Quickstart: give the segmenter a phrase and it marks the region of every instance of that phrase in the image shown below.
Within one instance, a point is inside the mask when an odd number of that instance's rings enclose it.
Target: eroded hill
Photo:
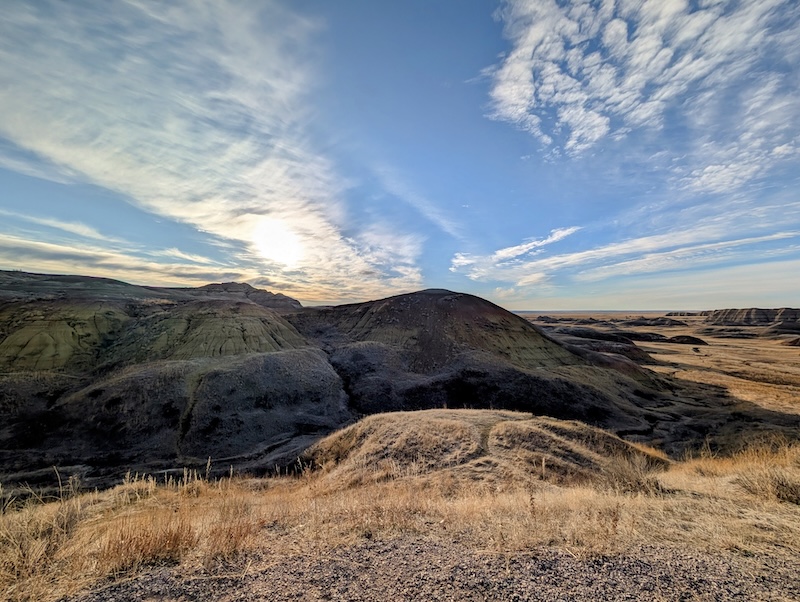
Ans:
[[[652,442],[675,454],[709,439],[724,438],[764,425],[765,430],[797,431],[797,417],[763,413],[740,403],[718,388],[684,383],[645,368],[655,361],[630,339],[616,334],[600,340],[585,338],[590,329],[570,331],[570,340],[559,341],[524,319],[478,297],[437,289],[337,307],[304,308],[288,297],[233,283],[189,289],[144,288],[107,279],[0,272],[0,413],[0,482],[45,485],[56,481],[55,466],[63,474],[77,474],[89,485],[107,485],[128,471],[159,472],[204,465],[210,457],[219,471],[242,470],[259,474],[290,466],[314,442],[363,416],[385,412],[445,408],[511,410],[588,424],[630,439]]]

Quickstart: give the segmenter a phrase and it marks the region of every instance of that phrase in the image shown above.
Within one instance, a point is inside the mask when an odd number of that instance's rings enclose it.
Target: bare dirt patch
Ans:
[[[70,598],[75,602],[98,602],[112,600],[210,601],[281,600],[346,600],[350,601],[399,600],[479,601],[492,600],[792,600],[800,596],[800,580],[791,564],[758,562],[747,558],[724,555],[699,554],[660,547],[645,547],[620,555],[580,558],[563,551],[543,548],[512,554],[500,554],[475,550],[458,543],[440,543],[412,538],[400,538],[387,541],[364,541],[325,552],[310,550],[289,556],[262,555],[229,565],[219,572],[186,574],[179,570],[163,568],[151,571],[129,582],[112,585],[91,594]]]

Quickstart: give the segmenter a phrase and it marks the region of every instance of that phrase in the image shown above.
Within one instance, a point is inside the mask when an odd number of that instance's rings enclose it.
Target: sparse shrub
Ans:
[[[603,473],[607,485],[614,491],[621,493],[652,495],[661,494],[665,492],[656,475],[657,471],[647,457],[641,453],[634,455],[614,455],[604,468]]]
[[[736,483],[750,493],[768,501],[780,501],[800,505],[800,479],[788,470],[779,467],[753,468],[743,473],[736,478]]]
[[[37,588],[27,583],[39,575],[46,575],[58,562],[59,553],[74,533],[85,513],[85,507],[91,503],[92,497],[77,496],[77,481],[71,479],[66,488],[61,488],[61,496],[56,501],[45,504],[43,499],[32,492],[20,508],[14,510],[10,504],[0,516],[0,592],[5,591],[11,600],[33,600],[37,593]]]
[[[116,575],[137,569],[142,566],[162,562],[178,562],[197,542],[197,536],[187,513],[177,509],[159,508],[145,513],[129,514],[122,517],[110,526],[102,543],[98,555],[98,564],[108,573]]]
[[[229,560],[245,549],[252,538],[259,530],[261,526],[260,520],[245,496],[232,491],[228,488],[221,500],[218,513],[206,535],[206,547],[204,555],[204,563],[207,567],[215,560]]]

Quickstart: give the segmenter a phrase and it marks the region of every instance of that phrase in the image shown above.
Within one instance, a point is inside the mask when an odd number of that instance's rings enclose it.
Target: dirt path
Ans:
[[[800,600],[800,578],[795,567],[774,559],[715,555],[653,547],[642,548],[628,554],[580,559],[565,552],[543,549],[512,555],[479,552],[455,543],[436,543],[412,539],[400,539],[382,542],[370,541],[322,553],[253,557],[209,573],[202,571],[193,574],[167,567],[154,569],[131,581],[109,585],[90,594],[72,598],[71,602],[145,601],[150,602],[222,602],[268,600],[400,601],[405,600],[474,601],[497,600],[592,600],[710,600]]]

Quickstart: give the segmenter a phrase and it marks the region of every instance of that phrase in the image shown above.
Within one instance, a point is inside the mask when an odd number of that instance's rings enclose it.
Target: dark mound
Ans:
[[[791,335],[800,334],[800,322],[781,321],[774,324],[763,330],[762,336],[772,336]]]
[[[759,331],[748,327],[705,327],[695,331],[699,334],[720,338],[747,339],[758,338],[760,335]]]
[[[633,341],[658,342],[663,342],[667,340],[666,336],[658,333],[646,332],[629,331],[614,331],[613,334]]]
[[[791,339],[784,342],[783,345],[790,346],[795,346],[800,347],[800,337],[796,337],[798,338]]]
[[[570,327],[563,326],[555,328],[552,332],[557,336],[562,335],[566,335],[579,338],[613,342],[618,343],[629,344],[633,343],[631,339],[618,333],[601,331],[596,329],[585,327]]]
[[[330,346],[340,347],[349,343],[366,342],[379,343],[403,351],[410,371],[425,374],[435,372],[459,358],[465,352],[483,351],[522,368],[554,367],[584,363],[561,345],[547,337],[527,320],[478,297],[437,289],[423,291],[364,303],[309,310],[285,315],[300,333]]]
[[[687,326],[686,322],[666,317],[649,318],[641,317],[640,318],[629,320],[625,320],[619,323],[625,326],[631,327],[646,326],[670,327]]]
[[[600,353],[620,355],[640,364],[653,364],[657,363],[649,354],[637,346],[628,338],[616,333],[605,332],[585,327],[568,327],[562,326],[549,330],[550,334],[567,345],[569,349],[588,359],[591,359],[576,348]],[[620,371],[626,371],[620,366]]]
[[[600,354],[577,352],[548,337],[528,321],[476,296],[440,290],[429,290],[366,303],[319,309],[311,308],[285,316],[303,335],[318,342],[330,353],[330,361],[344,381],[353,408],[363,413],[434,408],[502,408],[583,420],[611,428],[648,429],[626,391],[660,387],[658,380],[631,362],[610,359]]]
[[[666,342],[671,343],[691,345],[698,346],[705,345],[709,344],[703,340],[699,338],[687,335],[679,335],[668,338]]]

